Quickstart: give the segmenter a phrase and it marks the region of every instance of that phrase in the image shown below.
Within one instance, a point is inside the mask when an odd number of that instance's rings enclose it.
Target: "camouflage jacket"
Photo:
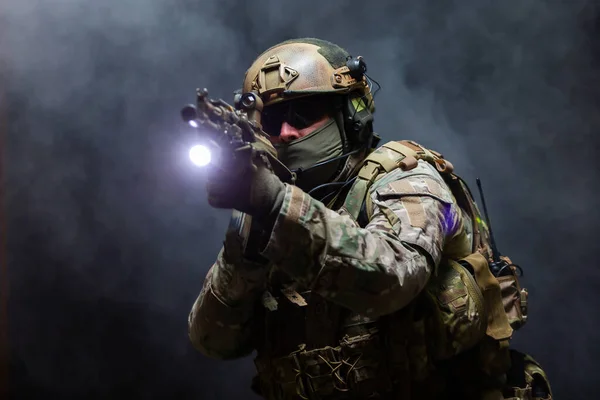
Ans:
[[[201,293],[194,304],[189,317],[189,335],[194,346],[204,354],[213,358],[228,359],[245,356],[254,350],[251,338],[257,323],[254,310],[265,289],[269,270],[274,266],[288,274],[293,280],[328,300],[352,311],[372,317],[382,316],[400,310],[413,300],[424,288],[432,272],[444,257],[463,257],[471,252],[468,215],[462,212],[449,189],[435,168],[423,161],[419,161],[417,167],[408,171],[396,169],[374,183],[368,191],[374,205],[372,217],[366,226],[362,227],[343,210],[333,211],[294,186],[287,186],[284,201],[263,255],[270,261],[270,265],[261,265],[244,260],[226,260],[223,249],[207,275]]]

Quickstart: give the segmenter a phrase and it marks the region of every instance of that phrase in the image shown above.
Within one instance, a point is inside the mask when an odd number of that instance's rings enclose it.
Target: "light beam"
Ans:
[[[211,161],[211,152],[206,146],[202,145],[195,145],[190,149],[189,154],[190,160],[197,166],[202,167],[208,165]]]

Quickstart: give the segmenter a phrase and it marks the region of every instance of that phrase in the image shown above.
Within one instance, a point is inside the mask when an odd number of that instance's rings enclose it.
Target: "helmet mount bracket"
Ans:
[[[297,71],[281,62],[276,55],[270,57],[265,61],[252,85],[253,89],[261,96],[268,97],[275,93],[275,94],[283,92],[287,90],[289,86],[299,75]]]

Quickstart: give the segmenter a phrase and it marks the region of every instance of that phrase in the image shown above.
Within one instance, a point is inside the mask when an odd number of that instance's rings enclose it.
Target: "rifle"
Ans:
[[[208,89],[196,89],[197,98],[196,105],[188,104],[182,108],[181,113],[183,120],[196,130],[202,141],[210,146],[212,150],[217,150],[217,157],[213,157],[211,162],[218,168],[235,173],[246,168],[256,168],[256,162],[262,162],[269,168],[284,182],[294,184],[297,175],[278,160],[276,150],[269,140],[269,135],[262,130],[261,119],[261,112],[263,108],[263,103],[259,96],[252,92],[235,95],[235,107],[221,99],[217,100],[208,98]],[[226,248],[229,257],[236,259],[246,258],[257,261],[263,259],[257,252],[257,248],[263,248],[256,244],[264,240],[265,234],[256,224],[252,224],[252,217],[234,209],[225,240],[230,244]]]
[[[226,168],[234,165],[238,168],[255,168],[254,163],[257,158],[263,160],[283,182],[294,184],[296,176],[284,165],[277,158],[277,152],[269,140],[269,135],[262,130],[260,119],[263,103],[259,96],[252,92],[236,95],[235,107],[220,99],[216,100],[208,98],[208,89],[197,89],[197,98],[196,105],[190,104],[183,107],[181,114],[183,120],[196,129],[201,139],[210,145],[212,150],[218,150],[214,162],[218,168]]]

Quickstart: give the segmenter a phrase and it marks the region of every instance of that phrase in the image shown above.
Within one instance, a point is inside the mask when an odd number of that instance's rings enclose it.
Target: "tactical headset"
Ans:
[[[355,92],[343,97],[346,99],[343,104],[342,112],[344,121],[344,130],[350,142],[355,146],[361,147],[364,145],[372,147],[373,131],[373,115],[370,110],[371,104],[367,104],[367,99],[363,96],[358,96]],[[354,79],[361,81],[366,77],[367,65],[362,56],[355,57],[347,56],[346,66],[349,70],[348,74]]]

